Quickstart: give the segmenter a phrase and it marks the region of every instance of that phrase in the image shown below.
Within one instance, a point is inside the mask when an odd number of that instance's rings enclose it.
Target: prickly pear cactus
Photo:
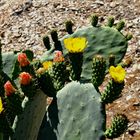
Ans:
[[[108,67],[109,63],[109,59],[110,55],[114,55],[115,57],[115,65],[119,63],[121,61],[125,54],[128,46],[128,40],[129,40],[133,37],[127,38],[127,35],[125,36],[120,32],[124,26],[124,22],[120,21],[115,27],[114,25],[111,18],[108,19],[108,24],[105,26],[101,26],[97,25],[98,21],[98,18],[95,16],[92,17],[91,25],[81,28],[77,30],[72,34],[68,34],[61,39],[60,39],[63,50],[63,54],[67,56],[68,52],[65,48],[64,45],[64,39],[67,38],[73,37],[74,38],[78,37],[82,37],[86,38],[87,42],[87,46],[83,54],[83,62],[81,78],[82,79],[91,81],[89,80],[93,77],[91,77],[92,69],[92,60],[95,55],[99,55],[103,56],[106,60],[107,64]],[[54,46],[49,50],[41,57],[41,61],[43,62],[47,60],[52,60],[53,56],[53,52],[55,51],[56,47]],[[69,33],[69,29],[67,29],[68,27],[71,28],[73,28],[67,25],[70,22],[67,22],[66,26],[67,31]]]
[[[38,140],[82,140],[86,139],[91,140],[102,140],[106,137],[110,138],[117,137],[123,133],[127,128],[128,121],[123,117],[119,117],[114,124],[114,120],[111,127],[105,131],[106,127],[106,121],[105,104],[111,103],[120,96],[122,90],[124,86],[124,81],[125,70],[121,66],[117,66],[119,62],[123,59],[127,49],[129,37],[125,36],[120,32],[124,26],[124,22],[120,21],[115,27],[114,24],[114,18],[109,18],[106,26],[98,26],[98,16],[92,16],[91,26],[84,27],[74,32],[72,30],[73,25],[70,21],[66,22],[66,29],[69,34],[60,39],[62,47],[56,46],[56,42],[58,42],[58,37],[55,30],[55,36],[54,31],[51,33],[52,39],[55,45],[50,48],[41,58],[41,62],[53,61],[54,53],[57,50],[62,50],[65,59],[68,63],[67,67],[69,68],[69,81],[65,81],[65,85],[57,93],[48,109],[47,113],[44,118],[40,130],[38,137]],[[104,80],[105,75],[109,68],[112,78],[109,82],[104,92],[100,93],[99,87]],[[61,70],[57,67],[55,73],[61,73]],[[124,127],[120,130],[117,129],[124,125]],[[118,72],[120,72],[120,77],[118,73]],[[113,92],[113,98],[111,96]],[[49,42],[48,39],[47,37],[47,42]]]
[[[27,140],[33,140],[37,139],[38,132],[43,118],[46,111],[46,95],[41,91],[37,85],[38,83],[34,70],[32,63],[33,55],[32,51],[27,50],[22,52],[16,52],[12,53],[12,52],[1,54],[1,43],[0,45],[0,139],[3,140],[20,140],[18,139]]]
[[[1,91],[0,96],[1,101],[0,122],[0,138],[3,140],[7,140],[11,139],[16,140],[22,139],[23,140],[78,140],[103,140],[106,138],[114,138],[120,136],[127,128],[128,121],[125,115],[116,115],[110,128],[106,129],[106,121],[105,104],[111,103],[119,97],[124,86],[125,71],[121,66],[117,66],[119,62],[123,59],[127,49],[128,43],[132,36],[128,34],[125,37],[121,32],[124,26],[124,21],[120,21],[115,27],[114,22],[114,18],[110,17],[107,24],[104,26],[98,26],[98,16],[94,15],[91,21],[91,25],[81,28],[74,32],[72,29],[73,23],[70,21],[66,22],[66,29],[69,34],[60,39],[58,37],[56,29],[51,32],[51,36],[54,46],[50,45],[49,37],[45,36],[43,40],[45,47],[48,49],[37,62],[32,62],[34,56],[33,55],[32,51],[27,50],[23,52],[15,52],[1,55],[1,43],[0,46],[0,86]],[[103,82],[105,75],[109,70],[111,77],[104,92],[100,92],[99,87]],[[53,97],[53,100],[46,112],[46,95]],[[5,127],[1,127],[3,123],[7,126]],[[14,104],[18,101],[18,107]]]

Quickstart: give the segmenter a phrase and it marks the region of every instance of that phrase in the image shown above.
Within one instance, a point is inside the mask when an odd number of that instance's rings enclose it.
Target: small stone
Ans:
[[[126,99],[127,101],[131,99],[132,97],[132,95],[130,95],[126,97]]]
[[[140,68],[140,64],[134,64],[132,68],[134,72],[135,71],[138,70],[139,72]]]
[[[110,7],[114,8],[115,6],[116,8],[116,2],[111,2],[110,5]]]
[[[97,4],[104,5],[104,4],[103,0],[96,0],[95,3]]]

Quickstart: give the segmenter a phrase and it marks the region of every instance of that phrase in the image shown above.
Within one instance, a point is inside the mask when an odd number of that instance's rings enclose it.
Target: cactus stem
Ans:
[[[51,36],[53,41],[56,42],[58,41],[58,35],[56,30],[52,30],[51,32]]]
[[[1,39],[0,41],[0,73],[2,70],[2,64],[3,66],[2,61],[2,48]]]
[[[98,88],[102,83],[104,79],[105,75],[106,67],[106,62],[102,56],[98,55],[94,58],[93,57],[92,71],[92,82],[96,89],[98,89]]]
[[[115,57],[112,53],[109,57],[109,66],[114,66],[115,64]]]
[[[114,24],[114,17],[110,16],[108,19],[108,21],[107,25],[110,27],[112,27]]]
[[[98,23],[98,16],[96,14],[92,16],[91,23],[93,27],[96,27]]]
[[[70,76],[71,74],[71,79],[74,80],[80,80],[80,77],[82,70],[83,57],[83,53],[69,53],[69,56],[72,70]]]
[[[127,41],[131,40],[133,36],[131,36],[133,35],[129,33],[125,36]]]
[[[44,36],[43,38],[43,42],[45,46],[47,49],[48,51],[51,47],[50,46],[50,41],[48,36]]]
[[[75,25],[71,22],[73,21],[66,21],[65,25],[66,27],[66,32],[67,30],[68,34],[72,34],[73,33],[72,26]]]
[[[52,40],[54,41],[54,46],[56,51],[57,50],[62,51],[62,47],[61,43],[58,38],[58,35],[56,30],[52,30],[51,33]]]
[[[124,134],[124,132],[127,128],[128,124],[128,120],[126,116],[122,114],[119,114],[115,115],[112,121],[111,127],[106,130],[105,134],[107,138],[112,138],[110,139],[114,138],[116,138],[119,137],[123,132]]]
[[[3,133],[0,133],[0,140],[3,140]]]
[[[122,20],[117,24],[116,28],[119,32],[120,31],[124,28],[125,24],[126,23]]]
[[[101,95],[102,102],[106,104],[111,103],[116,99],[119,98],[120,94],[121,94],[122,90],[124,87],[124,82],[122,83],[117,83],[113,80],[110,80],[108,83],[108,84],[105,90]]]

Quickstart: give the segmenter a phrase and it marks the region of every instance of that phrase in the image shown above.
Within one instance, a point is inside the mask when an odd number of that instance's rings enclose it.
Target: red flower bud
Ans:
[[[8,81],[4,84],[5,94],[6,96],[10,96],[14,93],[15,93],[16,90],[13,86],[10,81]]]
[[[20,53],[18,56],[18,61],[21,67],[24,67],[30,64],[30,63],[25,53]]]
[[[29,85],[31,81],[32,77],[29,73],[25,72],[22,72],[19,76],[20,80],[20,84],[25,85]]]
[[[64,58],[61,51],[55,51],[54,53],[54,57],[53,61],[56,62],[60,62],[64,61]]]

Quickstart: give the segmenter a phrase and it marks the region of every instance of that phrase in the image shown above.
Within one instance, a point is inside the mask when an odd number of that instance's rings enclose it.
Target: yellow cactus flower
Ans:
[[[87,43],[86,38],[82,37],[79,37],[75,38],[68,38],[64,39],[64,45],[67,50],[71,53],[78,53],[83,52],[87,45]]]
[[[3,110],[4,110],[1,97],[0,98],[0,115]]]
[[[118,83],[122,83],[124,80],[126,72],[124,68],[123,68],[119,65],[116,67],[112,66],[109,68],[109,72],[113,80]]]
[[[45,70],[49,70],[47,69],[50,68],[52,66],[53,62],[51,61],[47,61],[43,62],[42,66],[43,64],[43,68],[45,68]]]

